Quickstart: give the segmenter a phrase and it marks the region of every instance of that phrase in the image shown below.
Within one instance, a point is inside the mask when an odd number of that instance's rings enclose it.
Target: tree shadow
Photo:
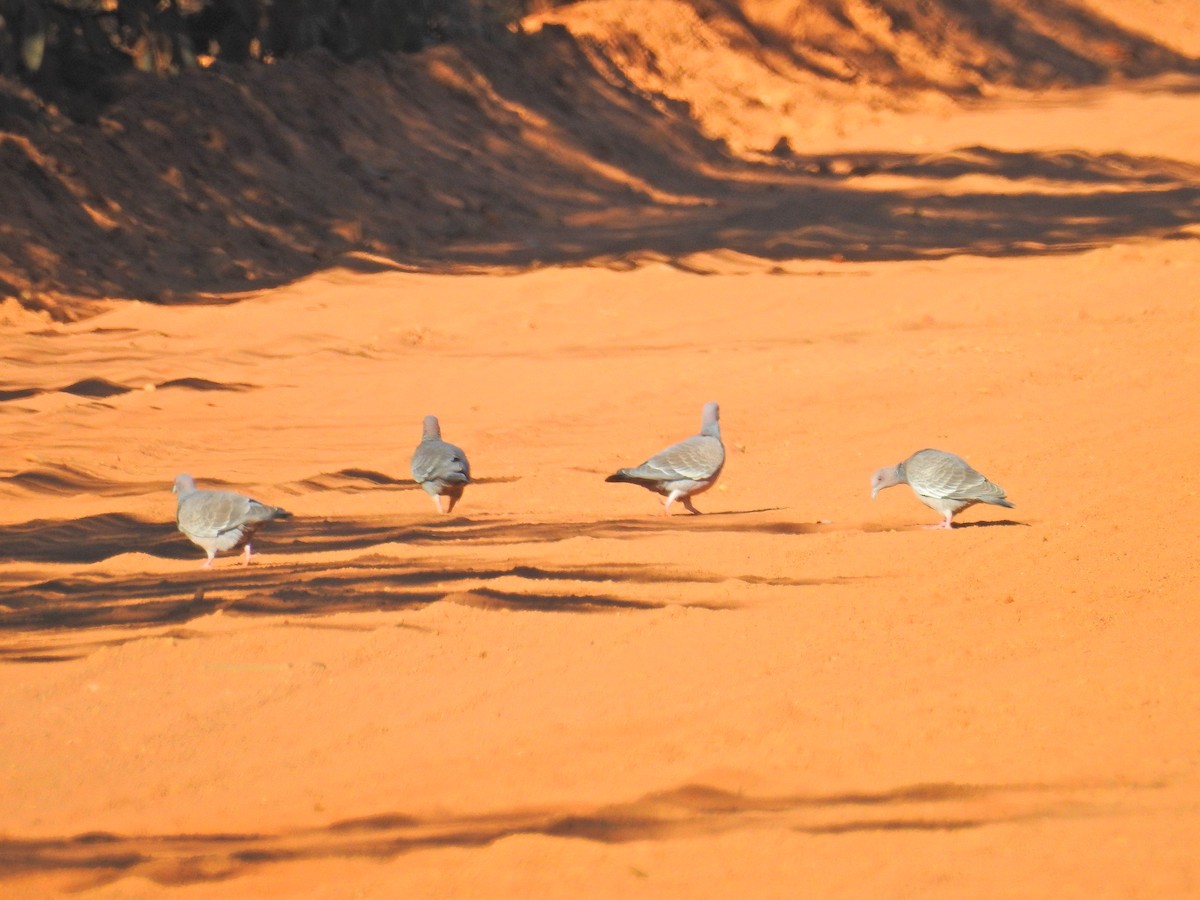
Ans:
[[[474,549],[553,543],[582,536],[618,540],[685,531],[798,535],[816,533],[824,526],[727,516],[646,517],[604,520],[531,521],[494,518],[477,521],[461,516],[412,523],[389,517],[291,519],[257,535],[258,562],[247,567],[231,556],[219,557],[213,570],[200,569],[202,554],[167,522],[149,522],[118,512],[67,520],[40,520],[0,527],[0,563],[89,565],[135,550],[153,557],[181,561],[181,570],[173,573],[77,573],[46,579],[42,571],[13,569],[0,573],[0,631],[76,630],[107,627],[140,628],[177,626],[224,609],[247,615],[329,615],[340,612],[414,609],[445,600],[481,608],[583,613],[654,609],[677,604],[706,609],[735,608],[687,593],[688,586],[735,582],[750,586],[793,588],[849,582],[847,578],[814,579],[708,572],[691,568],[612,564],[581,566],[500,565],[468,556]],[[0,661],[51,661],[78,656],[57,641],[39,645],[24,641],[0,650]],[[661,599],[645,599],[645,593],[629,589],[641,585],[670,586]],[[354,560],[330,561],[322,556],[334,551],[368,551]],[[413,547],[438,547],[437,557],[413,558]]]
[[[889,26],[880,32],[860,27],[848,0],[829,0],[808,10],[809,24],[800,35],[749,19],[738,0],[708,0],[724,14],[727,35],[741,51],[784,62],[775,71],[791,67],[828,80],[867,81],[905,91],[932,89],[965,99],[980,94],[980,85],[1002,85],[1026,89],[1101,84],[1120,79],[1142,77],[1165,71],[1194,71],[1196,62],[1143,35],[1136,34],[1083,6],[1069,3],[1016,4],[985,0],[965,3],[918,0],[878,0],[872,9]],[[915,44],[932,45],[942,67],[914,65],[911,55],[896,52],[896,38]]]
[[[479,848],[513,836],[538,836],[612,844],[705,837],[750,830],[785,830],[829,837],[865,831],[949,831],[1005,825],[1041,825],[1048,821],[1123,814],[1102,799],[1113,791],[1126,793],[1162,788],[1162,784],[1100,783],[1065,783],[961,784],[945,782],[913,785],[879,792],[824,794],[751,795],[702,784],[687,784],[617,804],[520,809],[471,815],[421,817],[394,812],[336,821],[324,826],[267,833],[225,833],[125,835],[97,832],[62,837],[23,839],[9,835],[0,840],[0,880],[56,873],[74,878],[73,890],[97,887],[124,877],[142,877],[166,886],[226,882],[265,866],[305,860],[338,859],[391,860],[413,851],[438,847]]]
[[[171,484],[159,481],[117,481],[78,466],[62,463],[44,463],[34,467],[0,477],[0,490],[18,494],[69,496],[84,494],[108,497],[137,496],[169,491]],[[321,491],[348,493],[393,489],[403,491],[414,490],[418,487],[411,478],[397,478],[382,472],[355,467],[349,467],[281,484],[277,489],[292,495]],[[205,477],[203,487],[217,489],[246,490],[244,485],[216,478]],[[520,480],[519,476],[474,477],[472,485],[486,485],[512,483]],[[236,386],[221,386],[222,391]]]
[[[254,546],[265,560],[274,553],[305,554],[367,549],[387,544],[418,546],[452,543],[462,546],[483,546],[552,543],[577,537],[632,539],[650,534],[698,531],[805,535],[825,530],[825,525],[742,518],[761,511],[751,510],[706,514],[697,516],[649,514],[634,518],[541,521],[492,516],[473,518],[466,515],[417,517],[305,517],[273,522],[256,535]],[[173,522],[147,521],[125,513],[105,513],[73,519],[36,520],[0,526],[0,562],[91,564],[135,551],[160,559],[203,560],[203,553],[178,532]],[[234,556],[218,556],[217,571],[233,565]],[[401,490],[417,490],[411,481],[388,480]]]
[[[374,552],[346,562],[308,561],[246,566],[232,563],[209,570],[194,567],[172,574],[83,574],[38,581],[37,571],[0,573],[0,631],[21,634],[13,644],[0,648],[0,660],[38,662],[75,658],[114,638],[109,632],[94,643],[79,642],[68,633],[97,628],[147,629],[179,626],[218,611],[257,616],[325,617],[339,613],[415,610],[436,602],[451,602],[480,608],[582,614],[648,610],[676,606],[713,610],[738,609],[741,604],[714,600],[701,586],[735,582],[749,586],[791,588],[843,583],[851,579],[814,579],[706,572],[678,567],[614,563],[566,566],[502,564],[462,556],[400,557]],[[369,548],[379,541],[375,528],[342,521],[340,535]],[[473,539],[460,536],[472,526],[449,526],[441,533],[430,530],[428,543],[453,539],[456,550],[470,551]],[[477,546],[509,540],[487,528],[474,540]],[[562,535],[578,532],[571,522],[552,526]],[[59,635],[33,640],[29,632],[55,632]],[[660,586],[662,591],[646,592],[645,586]],[[125,517],[93,517],[106,522]],[[164,636],[144,633],[131,638]]]
[[[79,397],[98,399],[104,399],[129,393],[144,388],[121,384],[102,378],[94,377],[80,380],[69,385],[57,388],[40,388],[28,387],[0,390],[0,403],[10,401],[30,398],[44,394],[60,392]],[[206,392],[222,391],[235,392],[254,390],[258,386],[242,383],[223,383],[195,377],[184,377],[169,380],[153,385],[154,389],[185,389]]]
[[[0,144],[0,188],[23,236],[0,247],[4,284],[27,303],[70,315],[39,290],[89,297],[134,297],[160,303],[230,302],[227,292],[260,290],[333,265],[350,264],[449,273],[585,264],[626,267],[728,249],[767,261],[937,259],[956,254],[1005,256],[1073,252],[1138,237],[1175,235],[1200,221],[1200,169],[1157,158],[1075,151],[1013,153],[975,146],[948,154],[861,153],[747,161],[700,133],[685,104],[644,94],[596,47],[583,45],[562,28],[548,27],[503,46],[447,46],[415,56],[382,56],[347,67],[321,56],[148,83],[106,113],[100,125],[37,129]],[[963,176],[985,176],[1003,183],[996,191],[946,189]],[[1159,55],[1157,70],[1196,71],[1196,61]],[[1018,49],[1031,41],[1015,31],[1008,37]],[[1065,6],[1057,12],[1067,19],[1087,14]],[[1079,72],[1082,84],[1103,78]]]
[[[0,491],[17,495],[76,496],[83,494],[105,497],[127,497],[170,493],[172,482],[161,480],[139,481],[120,481],[76,465],[64,463],[43,463],[31,468],[0,477]],[[241,490],[243,485],[216,478],[203,478],[205,488]],[[333,485],[344,474],[364,471],[349,469],[327,475]],[[351,490],[356,481],[352,475],[341,479],[345,486],[335,488]]]

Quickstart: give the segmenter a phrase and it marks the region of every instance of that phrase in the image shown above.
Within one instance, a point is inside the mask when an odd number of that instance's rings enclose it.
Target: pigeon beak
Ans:
[[[875,499],[879,489],[878,486],[873,486],[871,493],[871,499],[873,500]]]

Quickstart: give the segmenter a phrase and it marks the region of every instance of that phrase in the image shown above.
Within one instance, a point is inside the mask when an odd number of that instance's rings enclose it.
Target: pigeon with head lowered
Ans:
[[[882,468],[875,472],[871,480],[872,498],[882,489],[899,484],[908,484],[921,502],[943,515],[943,521],[929,528],[952,528],[952,515],[979,502],[1010,508],[1015,505],[1007,500],[1005,491],[982,475],[959,456],[935,449],[924,449],[895,465]]]
[[[422,440],[413,453],[411,460],[411,470],[413,478],[432,498],[439,512],[443,512],[441,497],[449,497],[449,503],[446,513],[451,512],[470,480],[469,463],[462,449],[441,439],[440,425],[437,416],[429,415],[424,418]]]
[[[202,568],[210,568],[217,552],[244,547],[244,562],[249,565],[252,554],[250,541],[257,530],[265,523],[274,519],[291,517],[291,513],[283,509],[269,506],[249,497],[234,492],[197,489],[193,477],[182,473],[175,479],[173,491],[177,496],[177,527],[188,539],[206,551],[208,557]]]
[[[636,484],[665,496],[664,513],[668,515],[671,504],[678,498],[693,515],[701,512],[692,505],[691,497],[708,489],[715,483],[723,467],[725,456],[719,425],[719,408],[717,402],[709,402],[703,407],[701,433],[668,447],[636,467],[622,469],[608,477],[605,481]]]

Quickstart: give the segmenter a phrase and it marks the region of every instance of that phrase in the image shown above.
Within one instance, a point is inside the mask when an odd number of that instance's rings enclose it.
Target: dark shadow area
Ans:
[[[418,517],[298,518],[270,523],[255,536],[254,548],[266,557],[274,553],[302,554],[367,549],[384,544],[484,546],[550,543],[580,537],[630,539],[645,535],[689,531],[805,535],[831,529],[831,525],[742,519],[754,512],[697,515],[651,515],[635,518],[547,521],[542,522],[493,517],[476,520],[464,515]],[[148,522],[124,513],[106,513],[74,519],[40,520],[0,526],[0,562],[90,564],[124,553],[137,552],[164,559],[204,561],[203,552],[178,533],[173,521]],[[412,481],[400,481],[375,473],[361,480],[374,485],[376,475],[401,490],[417,490]],[[222,554],[217,559],[217,569],[234,564],[234,555]],[[222,482],[210,481],[203,487],[224,487]],[[56,488],[55,493],[71,492]]]
[[[283,490],[297,494],[315,491],[334,491],[352,493],[377,490],[381,488],[394,488],[400,490],[414,490],[418,488],[411,478],[396,478],[381,472],[353,467],[343,469],[330,473],[324,473],[284,485]]]
[[[938,527],[935,522],[911,522],[899,525],[893,525],[877,522],[865,522],[855,528],[865,533],[892,533],[925,531],[936,532],[946,530]],[[1031,527],[1031,523],[1007,519],[983,520],[963,522],[954,522],[951,532],[966,528],[1007,527]]]
[[[609,844],[718,835],[744,830],[784,829],[829,837],[866,830],[909,831],[952,830],[1121,814],[1100,804],[1095,794],[1118,789],[1133,793],[1158,788],[1163,785],[1118,783],[972,785],[937,782],[875,793],[757,796],[696,784],[649,794],[627,803],[579,808],[535,808],[469,816],[418,817],[395,812],[333,822],[324,827],[267,833],[121,835],[99,832],[57,838],[25,839],[10,836],[0,839],[0,880],[42,872],[77,876],[76,889],[95,887],[126,876],[143,876],[163,886],[226,881],[248,874],[257,867],[294,861],[341,858],[388,860],[413,851],[437,847],[476,848],[518,835],[574,839]]]
[[[846,579],[768,578],[751,574],[729,575],[644,565],[620,564],[547,568],[527,565],[498,566],[456,558],[399,559],[373,554],[349,562],[245,566],[230,560],[213,570],[194,568],[167,575],[91,575],[35,581],[11,572],[0,581],[0,632],[59,631],[106,627],[147,627],[179,625],[221,609],[249,615],[324,616],[347,612],[400,611],[446,600],[479,607],[581,613],[685,606],[712,609],[736,608],[687,596],[688,586],[735,581],[752,586],[797,587],[844,583]],[[39,646],[24,640],[0,654],[0,659],[62,652],[59,640],[52,639]],[[627,585],[662,585],[661,599],[647,600],[620,596]],[[493,582],[516,579],[520,586],[492,587]],[[598,590],[580,590],[579,585],[598,585]]]
[[[140,496],[160,491],[169,492],[172,484],[165,482],[119,482],[75,466],[57,463],[47,463],[10,475],[0,476],[0,492],[40,494],[55,496],[70,496],[84,494],[109,497],[128,496]],[[0,541],[0,555],[5,547]],[[31,526],[36,523],[28,523],[20,528]]]
[[[119,646],[136,641],[152,639],[185,640],[211,638],[211,633],[179,627],[152,634],[133,632],[117,637],[82,640],[45,640],[33,642],[27,641],[8,646],[0,646],[0,663],[51,663],[68,661],[88,656],[102,648]],[[202,595],[195,598],[194,608],[202,614],[212,611],[212,606],[203,606]]]
[[[1031,527],[1030,523],[1007,519],[1000,519],[996,520],[983,520],[955,523],[953,529],[968,528],[1010,527]]]
[[[169,481],[136,482],[118,481],[68,464],[47,463],[0,478],[0,493],[7,492],[64,496],[86,494],[109,497],[142,496],[158,493],[170,493],[172,485]],[[419,488],[410,477],[399,478],[377,471],[352,467],[278,485],[280,493],[295,495],[317,491],[334,491],[344,493],[384,490],[413,491]],[[248,490],[245,486],[220,479],[205,477],[199,481],[202,488],[235,490],[241,492]],[[511,484],[520,480],[520,476],[473,477],[471,485]],[[253,390],[251,385],[223,385],[215,388],[196,387],[199,390]],[[0,560],[4,559],[4,544],[0,540]]]
[[[73,314],[55,292],[86,298],[131,297],[158,303],[231,302],[217,293],[264,289],[368,254],[383,268],[445,273],[580,264],[626,267],[726,248],[769,261],[937,259],[956,254],[1010,256],[1078,251],[1135,238],[1178,235],[1200,220],[1200,175],[1196,167],[1155,158],[1073,151],[1013,153],[977,147],[946,154],[862,153],[747,161],[700,133],[686,105],[661,96],[645,96],[600,49],[555,26],[505,42],[446,45],[415,56],[385,55],[348,66],[317,53],[267,66],[227,67],[146,82],[92,125],[29,129],[0,143],[0,190],[12,228],[0,241],[0,288],[63,318]],[[1053,72],[1066,72],[1075,63],[1033,39],[1030,14],[1008,33],[996,32],[1012,72],[1028,72],[1027,60],[1048,53]],[[1153,63],[1147,41],[1121,33],[1121,45],[1149,71],[1196,71],[1196,63],[1162,51]],[[1056,3],[1055,9],[1087,46],[1108,40],[1110,25],[1092,27],[1078,8]],[[1097,62],[1110,42],[1095,44],[1090,62],[1104,70],[1063,75],[1067,83],[1097,83],[1122,64]],[[995,193],[953,189],[963,176],[988,176],[1008,183]],[[960,15],[1002,16],[991,2]],[[923,21],[914,6],[908,26]],[[914,181],[897,187],[896,174]]]
[[[409,476],[399,478],[377,471],[351,467],[328,473],[324,473],[297,481],[288,483],[281,487],[285,492],[304,493],[315,491],[335,491],[345,493],[355,493],[385,489],[392,489],[404,491],[419,490],[418,486]],[[471,479],[470,486],[512,483],[520,480],[520,476],[480,477],[476,476]],[[467,487],[469,493],[472,487]]]
[[[256,385],[238,382],[217,382],[207,379],[195,377],[185,377],[168,380],[157,385],[158,389],[165,389],[180,388],[204,392],[243,392],[257,389]]]
[[[127,386],[120,385],[103,378],[88,378],[59,389],[64,393],[70,394],[75,396],[102,399],[127,393],[134,389]]]
[[[88,378],[60,388],[45,389],[39,388],[19,388],[0,390],[0,402],[23,399],[48,393],[63,392],[74,396],[101,399],[122,395],[140,389],[129,386],[118,384],[103,378]],[[255,385],[240,383],[221,383],[202,378],[186,377],[159,383],[155,387],[159,389],[186,389],[205,392],[220,391],[238,392],[256,389]]]
[[[185,548],[178,545],[180,540],[203,558],[202,553],[179,535],[173,522],[146,522],[129,515],[118,513],[108,513],[69,520],[35,520],[25,523],[0,526],[0,562],[16,561],[87,564],[97,562],[126,552],[143,552],[158,556],[182,559],[196,554],[180,552]]]
[[[901,90],[935,89],[956,97],[978,96],[981,85],[1001,85],[1029,89],[1089,85],[1177,70],[1194,71],[1196,63],[1147,37],[1130,31],[1078,3],[1035,0],[974,0],[970,2],[930,2],[926,0],[873,0],[867,8],[888,26],[883,29],[859,28],[862,7],[851,0],[832,0],[804,5],[803,26],[784,30],[749,18],[739,0],[697,0],[697,8],[718,16],[718,27],[739,49],[769,63],[784,75],[789,67],[822,79],[841,81],[863,80]],[[927,65],[934,57],[941,65]]]

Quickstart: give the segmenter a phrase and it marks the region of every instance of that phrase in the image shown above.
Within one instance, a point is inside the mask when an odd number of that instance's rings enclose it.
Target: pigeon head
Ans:
[[[194,479],[190,475],[184,474],[180,474],[175,478],[172,491],[176,494],[182,495],[196,491]]]
[[[719,407],[717,402],[709,402],[704,405],[702,412],[702,423],[701,434],[720,437],[719,418]]]
[[[440,440],[441,436],[439,420],[435,415],[426,415],[423,421],[423,440]]]
[[[900,465],[882,467],[874,473],[871,480],[871,495],[873,500],[880,490],[906,482]]]

